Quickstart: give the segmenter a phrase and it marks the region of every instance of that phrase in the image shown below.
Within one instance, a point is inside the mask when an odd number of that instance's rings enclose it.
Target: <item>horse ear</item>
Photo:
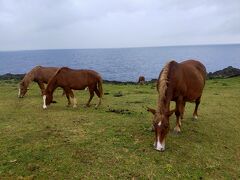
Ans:
[[[156,111],[157,110],[147,107],[147,111],[153,113],[151,114],[155,115]]]
[[[177,110],[173,109],[175,110],[168,111],[167,114],[169,117]]]

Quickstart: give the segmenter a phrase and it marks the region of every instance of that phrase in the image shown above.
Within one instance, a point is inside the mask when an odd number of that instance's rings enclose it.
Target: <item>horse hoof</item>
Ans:
[[[197,114],[196,116],[195,114],[193,117],[193,120],[197,120],[198,118]]]
[[[98,103],[96,106],[95,104],[95,109],[97,109],[100,105]]]
[[[181,131],[175,131],[174,129],[173,134],[177,135],[181,134]]]
[[[147,129],[151,132],[154,132],[155,130],[153,126],[152,126]]]
[[[181,131],[180,128],[176,128],[176,126],[173,131],[173,134],[176,135],[180,135]]]

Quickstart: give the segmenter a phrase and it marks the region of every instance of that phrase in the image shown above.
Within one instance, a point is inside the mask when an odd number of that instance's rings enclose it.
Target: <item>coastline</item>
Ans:
[[[232,67],[233,66],[229,66],[225,68],[224,69],[213,72],[211,72],[207,73],[207,79],[227,78],[236,77],[236,76],[240,76],[240,69]],[[24,78],[25,74],[19,74],[5,73],[7,74],[0,75],[0,80],[15,80],[19,81]],[[104,83],[111,84],[137,84],[137,81],[136,82],[132,81],[125,81],[107,80],[103,80]],[[153,83],[157,81],[157,79],[152,79],[149,81],[145,81],[145,83]],[[137,79],[137,77],[135,78]]]

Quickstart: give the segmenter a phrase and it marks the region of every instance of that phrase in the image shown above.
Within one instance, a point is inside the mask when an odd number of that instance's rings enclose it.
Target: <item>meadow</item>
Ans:
[[[102,105],[97,109],[93,107],[97,102],[98,97],[94,96],[91,107],[85,108],[84,106],[88,99],[89,95],[87,91],[74,91],[78,101],[78,108],[67,107],[67,99],[61,95],[62,91],[58,88],[53,97],[58,103],[50,105],[45,111],[42,107],[42,99],[39,88],[33,82],[25,98],[21,99],[17,98],[18,88],[18,82],[13,80],[7,81],[0,81],[0,179],[133,179],[240,179],[240,77],[235,78],[207,80],[199,110],[199,117],[197,121],[192,119],[194,104],[187,103],[182,124],[182,131],[180,135],[176,135],[172,132],[175,125],[175,116],[170,117],[171,128],[166,141],[166,152],[159,152],[153,149],[154,133],[149,130],[152,122],[152,115],[146,111],[146,106],[156,108],[157,94],[154,84],[141,85],[127,84],[104,84],[104,96]]]

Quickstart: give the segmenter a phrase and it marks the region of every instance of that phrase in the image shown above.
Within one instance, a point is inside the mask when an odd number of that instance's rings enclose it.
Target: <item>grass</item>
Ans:
[[[17,99],[17,81],[0,81],[0,179],[14,179],[19,178],[34,179],[204,179],[240,179],[240,123],[239,119],[240,113],[240,78],[208,80],[203,95],[199,110],[199,118],[196,122],[192,120],[194,104],[187,104],[182,125],[182,133],[177,136],[170,132],[166,144],[166,151],[162,153],[154,150],[153,145],[154,134],[148,130],[151,125],[152,115],[146,111],[146,106],[156,107],[157,94],[152,84],[142,86],[136,85],[122,85],[104,84],[105,95],[102,106],[96,110],[93,105],[89,108],[84,108],[89,94],[85,91],[76,91],[75,94],[78,100],[78,108],[66,107],[66,98],[61,96],[61,89],[54,94],[54,99],[59,103],[50,105],[47,110],[42,110],[42,100],[38,87],[33,83],[25,99]],[[171,132],[175,124],[175,117],[171,116]],[[91,103],[96,105],[97,101],[96,95]]]

